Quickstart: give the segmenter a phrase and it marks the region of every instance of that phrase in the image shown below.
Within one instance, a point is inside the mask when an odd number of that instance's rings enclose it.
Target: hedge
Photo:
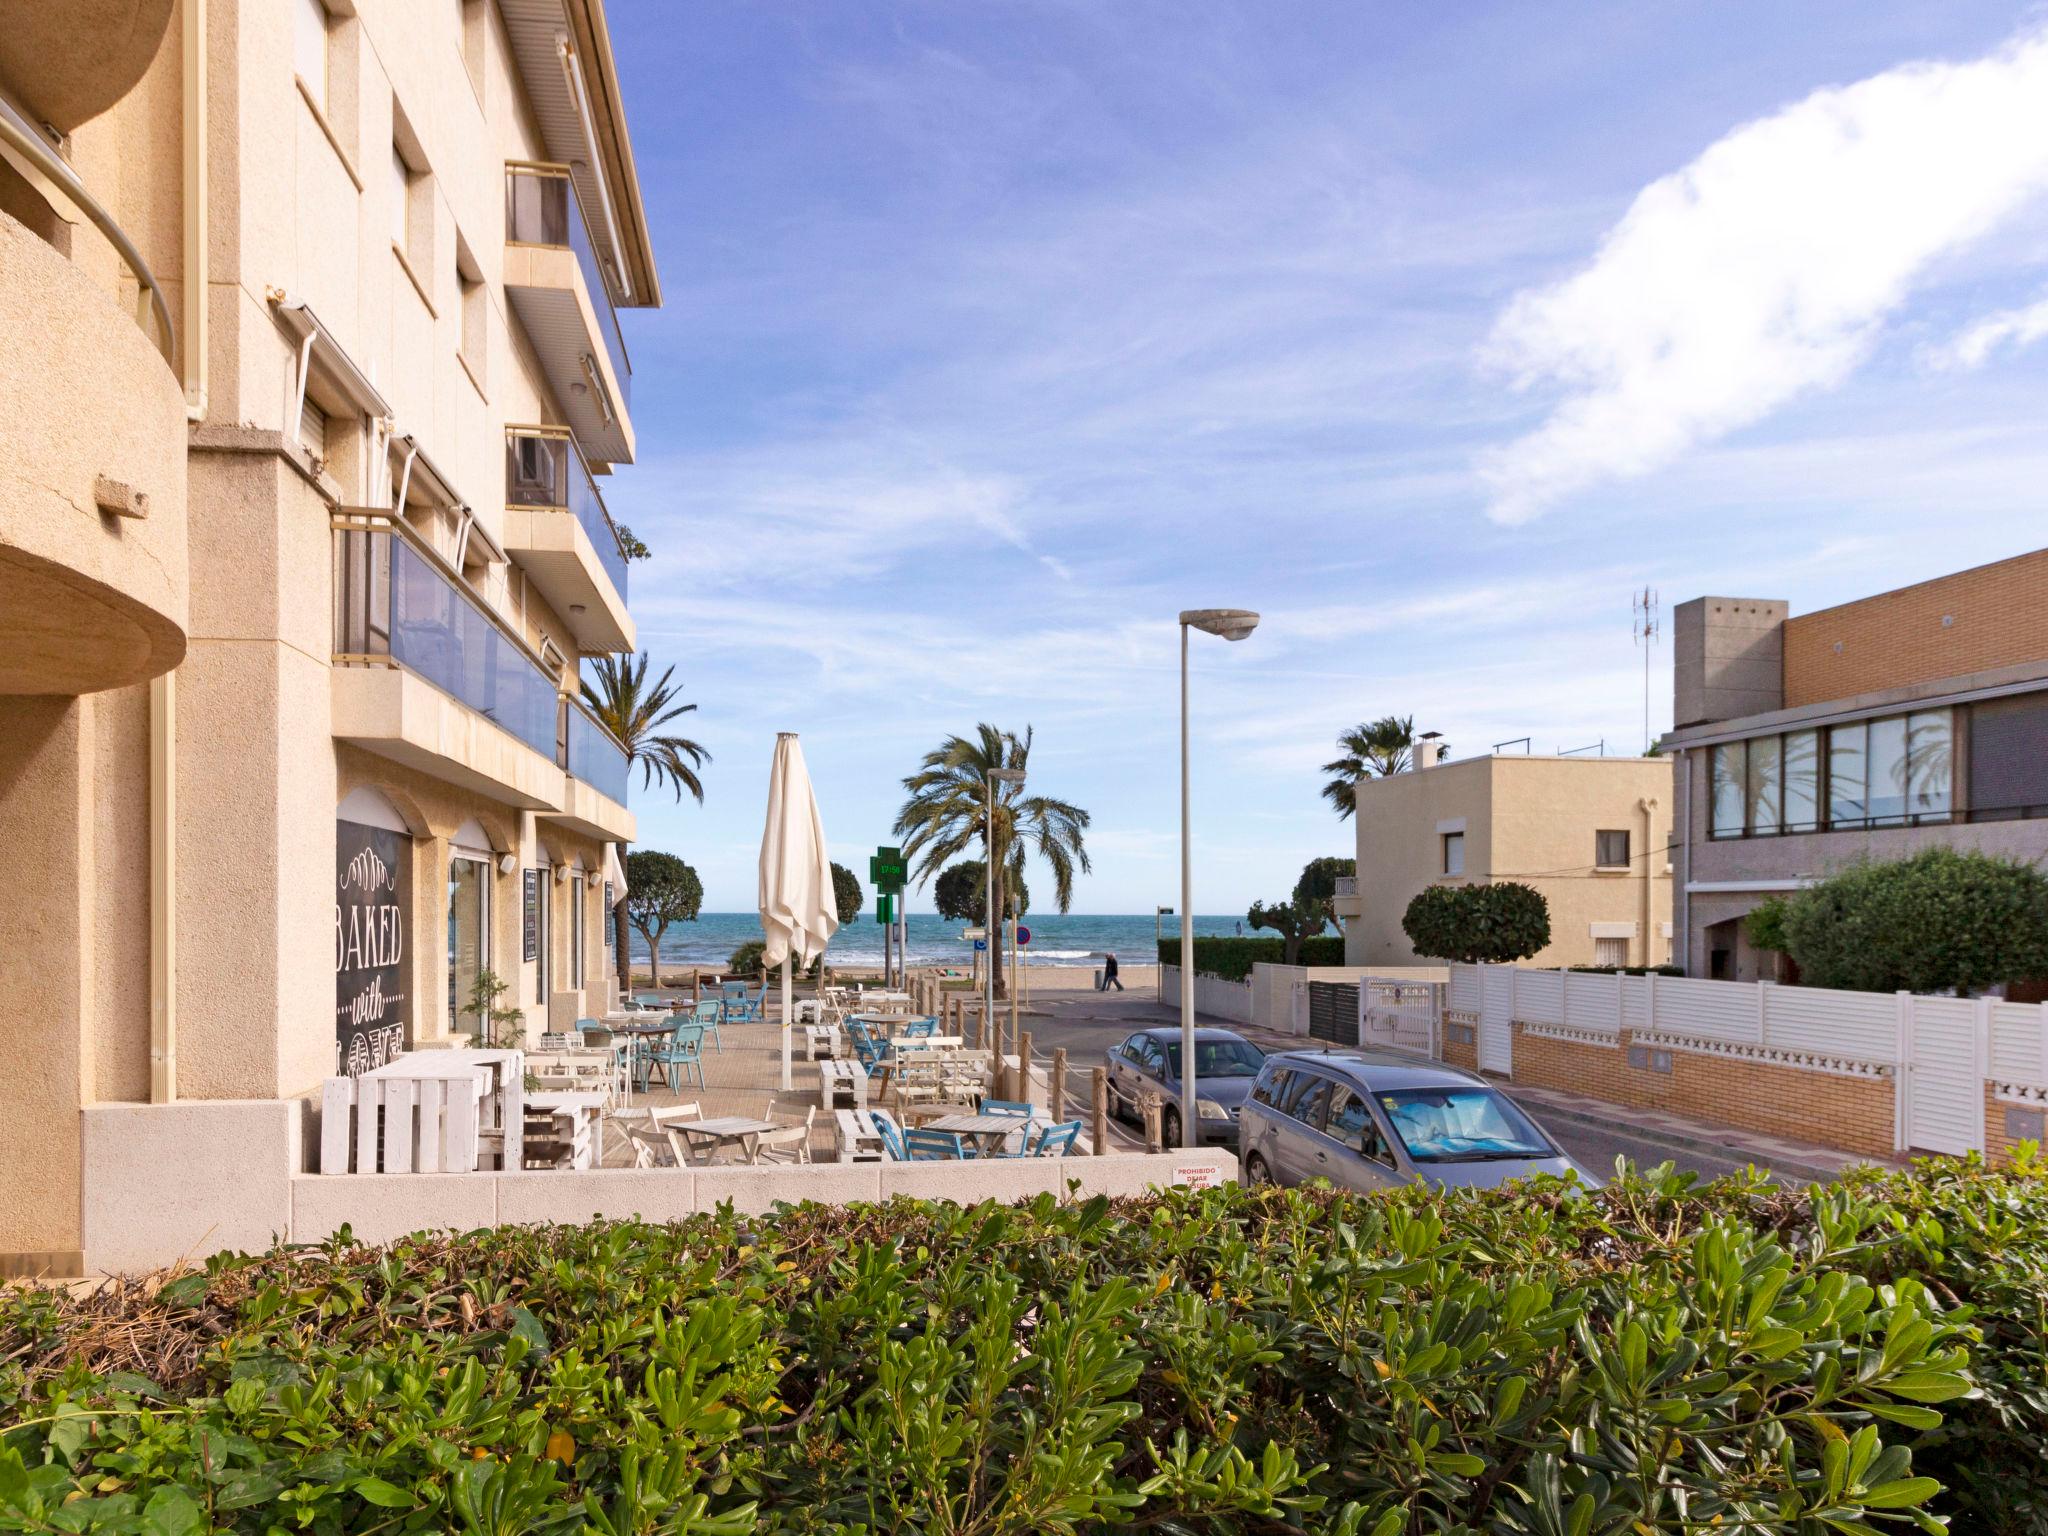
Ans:
[[[1230,981],[1248,980],[1256,963],[1284,964],[1285,940],[1279,938],[1197,937],[1194,942],[1197,974],[1209,975]],[[1296,963],[1302,966],[1343,966],[1344,939],[1334,934],[1302,939]],[[1161,965],[1179,965],[1180,939],[1160,939],[1157,947]]]
[[[1742,1178],[1702,1188],[1665,1168],[1592,1194],[1556,1181],[1504,1192],[1216,1190],[1110,1202],[855,1207],[418,1236],[380,1250],[335,1242],[77,1293],[29,1288],[0,1294],[0,1527],[14,1530],[562,1533],[929,1532],[1479,1533],[1856,1532],[2039,1529],[2048,1392],[2048,1195],[2029,1163],[2008,1174],[1947,1162],[1797,1192]]]

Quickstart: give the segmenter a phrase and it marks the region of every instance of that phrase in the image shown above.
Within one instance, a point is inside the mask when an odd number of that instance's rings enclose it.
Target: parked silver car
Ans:
[[[1161,1026],[1138,1031],[1107,1052],[1107,1075],[1112,1108],[1120,1117],[1136,1117],[1143,1094],[1156,1093],[1165,1101],[1162,1113],[1162,1140],[1168,1148],[1182,1146],[1180,1095],[1181,1037],[1179,1027]],[[1266,1058],[1262,1050],[1231,1030],[1205,1027],[1195,1031],[1197,1109],[1201,1119],[1196,1144],[1236,1145],[1240,1110]]]
[[[1246,1181],[1294,1185],[1321,1177],[1342,1188],[1370,1190],[1408,1182],[1487,1187],[1538,1174],[1577,1173],[1581,1182],[1596,1188],[1600,1181],[1574,1162],[1509,1098],[1474,1074],[1433,1064],[1393,1062],[1353,1054],[1289,1052],[1268,1056],[1240,1115],[1240,1153]]]

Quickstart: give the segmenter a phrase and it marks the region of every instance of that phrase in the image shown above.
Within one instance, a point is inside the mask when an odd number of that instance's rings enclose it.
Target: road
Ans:
[[[1034,1059],[1043,1066],[1057,1047],[1068,1052],[1071,1100],[1085,1107],[1088,1070],[1103,1064],[1108,1049],[1138,1029],[1164,1024],[1178,1025],[1178,1013],[1161,1007],[1148,990],[1118,994],[1074,993],[1033,996],[1033,1013],[1022,1018],[1022,1027],[1033,1035]],[[1539,1107],[1530,1112],[1571,1156],[1590,1171],[1605,1177],[1619,1156],[1645,1167],[1669,1161],[1706,1178],[1719,1177],[1743,1167],[1743,1160],[1649,1140],[1624,1124],[1592,1126],[1577,1121],[1545,1116]],[[1269,1049],[1302,1043],[1274,1039],[1246,1029],[1247,1036]],[[1122,1139],[1136,1145],[1136,1128],[1112,1126]]]

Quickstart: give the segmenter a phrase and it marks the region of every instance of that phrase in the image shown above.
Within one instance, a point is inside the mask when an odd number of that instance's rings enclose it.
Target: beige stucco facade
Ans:
[[[660,301],[600,0],[416,5],[407,0],[166,0],[108,6],[89,0],[52,31],[0,39],[0,410],[0,829],[22,872],[0,902],[0,1271],[76,1268],[88,1209],[118,1222],[121,1190],[92,1187],[80,1157],[81,1115],[94,1105],[292,1101],[338,1069],[339,815],[395,836],[405,901],[377,951],[398,979],[367,1007],[415,1046],[473,1025],[451,1005],[451,861],[462,857],[483,938],[464,953],[501,975],[530,1032],[605,1008],[607,846],[633,836],[615,745],[571,701],[584,655],[634,643],[623,576],[597,486],[633,456],[629,367],[615,313]],[[510,494],[509,426],[573,441],[583,497]],[[534,241],[509,239],[508,166],[552,196],[552,221]],[[571,255],[567,229],[585,205],[590,263]]]
[[[1412,897],[1431,885],[1515,881],[1535,887],[1549,903],[1552,942],[1525,963],[1540,966],[1621,963],[1640,966],[1666,963],[1670,956],[1671,876],[1668,859],[1673,777],[1668,759],[1493,756],[1448,762],[1359,783],[1356,798],[1356,895],[1339,901],[1348,965],[1411,965],[1429,962],[1416,954],[1401,925]],[[1626,853],[1610,844],[1603,864],[1598,833],[1626,833]],[[1447,872],[1445,863],[1462,861],[1462,873]],[[1447,860],[1447,839],[1462,840]]]

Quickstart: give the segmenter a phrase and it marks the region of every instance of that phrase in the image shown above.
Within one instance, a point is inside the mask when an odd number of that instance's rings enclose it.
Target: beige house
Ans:
[[[1675,608],[1674,730],[1664,741],[1679,762],[1680,930],[1690,973],[1729,980],[1797,979],[1788,959],[1752,945],[1743,920],[1758,903],[1803,887],[1860,859],[1894,860],[1931,846],[1951,846],[2036,862],[2048,857],[2048,548],[1795,616],[1782,599],[1699,597]],[[2047,989],[2035,982],[2011,993],[2031,1000]]]
[[[1552,943],[1524,963],[1535,966],[1664,964],[1671,955],[1671,880],[1668,856],[1673,778],[1670,760],[1655,758],[1496,755],[1437,763],[1426,742],[1417,769],[1359,783],[1356,795],[1356,878],[1336,902],[1349,966],[1422,964],[1401,926],[1412,897],[1430,885],[1518,881],[1541,891],[1550,908]]]
[[[621,311],[660,299],[601,0],[78,0],[12,8],[0,40],[0,486],[0,832],[12,869],[0,905],[0,1271],[76,1267],[85,1228],[122,1219],[120,1180],[95,1174],[94,1106],[150,1106],[118,1122],[128,1155],[162,1157],[233,1142],[267,1173],[321,1079],[474,1026],[463,1005],[478,971],[495,970],[531,1029],[602,1011],[607,1001],[606,891],[618,885],[614,847],[633,835],[622,750],[574,699],[581,658],[634,645],[624,556],[598,487],[635,452]]]

